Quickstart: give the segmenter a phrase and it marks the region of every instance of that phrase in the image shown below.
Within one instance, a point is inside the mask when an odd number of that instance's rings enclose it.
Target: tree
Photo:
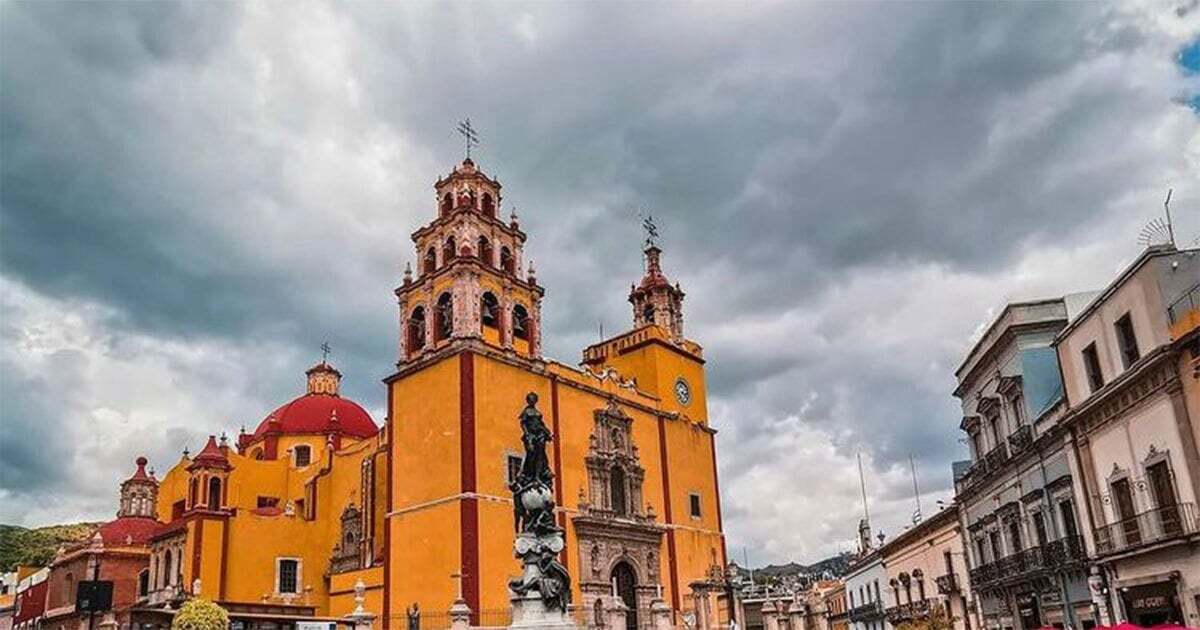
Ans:
[[[209,600],[194,597],[183,604],[172,622],[171,630],[227,630],[229,626],[229,615],[223,608]]]

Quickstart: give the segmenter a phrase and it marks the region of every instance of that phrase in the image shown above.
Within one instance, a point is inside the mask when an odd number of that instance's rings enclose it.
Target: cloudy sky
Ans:
[[[328,338],[347,391],[381,420],[396,331],[392,290],[412,255],[409,233],[434,215],[431,183],[463,156],[453,123],[468,115],[484,136],[476,161],[505,184],[506,203],[516,205],[544,286],[547,354],[574,365],[583,346],[630,323],[625,294],[641,268],[635,207],[651,208],[662,228],[667,272],[685,286],[688,334],[705,346],[729,546],[752,563],[811,561],[850,547],[861,506],[854,457],[862,452],[875,526],[897,533],[914,507],[907,462],[914,456],[926,511],[950,493],[950,461],[964,457],[952,373],[972,340],[1006,301],[1100,287],[1137,254],[1139,228],[1159,214],[1169,186],[1182,242],[1200,236],[1200,81],[1187,65],[1199,66],[1200,8],[1196,0],[1144,5],[1071,4],[415,4],[321,3],[191,4],[3,3],[0,17],[0,522],[30,525],[112,516],[117,483],[143,453],[162,471],[208,434],[255,426],[269,410],[301,392],[303,374]]]

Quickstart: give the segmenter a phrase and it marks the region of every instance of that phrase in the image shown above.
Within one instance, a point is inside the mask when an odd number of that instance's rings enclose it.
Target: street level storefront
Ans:
[[[1118,589],[1120,600],[1129,621],[1139,626],[1148,627],[1181,622],[1183,618],[1183,610],[1179,587],[1178,576],[1174,575],[1171,579],[1139,585],[1122,587]]]

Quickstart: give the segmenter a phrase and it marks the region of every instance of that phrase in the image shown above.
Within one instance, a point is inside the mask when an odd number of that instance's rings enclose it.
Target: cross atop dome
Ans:
[[[629,298],[634,310],[634,325],[638,327],[655,324],[665,329],[676,342],[684,341],[682,304],[684,293],[678,283],[672,284],[663,271],[661,265],[662,249],[656,244],[659,237],[658,229],[651,216],[647,215],[643,220],[643,227],[647,234],[644,245],[645,272],[640,282],[632,287]]]

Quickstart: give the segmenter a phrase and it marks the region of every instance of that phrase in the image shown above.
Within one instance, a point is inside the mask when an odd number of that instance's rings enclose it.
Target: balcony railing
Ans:
[[[950,573],[944,575],[938,576],[935,580],[939,594],[946,595],[957,593],[961,590],[955,573]]]
[[[986,454],[984,460],[989,471],[997,469],[1000,466],[1010,457],[1006,443],[1001,443]]]
[[[1021,451],[1028,447],[1033,442],[1033,433],[1032,426],[1028,425],[1023,425],[1008,437],[1008,442],[1012,453],[1016,453]]]
[[[1081,536],[1072,536],[1049,542],[1044,545],[1044,560],[1047,567],[1052,568],[1058,568],[1086,561],[1086,551]]]
[[[976,589],[983,589],[1017,583],[1032,579],[1042,573],[1055,570],[1084,561],[1086,556],[1081,536],[1073,536],[1060,539],[1017,552],[993,562],[976,567],[969,571],[972,587]],[[942,587],[939,577],[939,593]]]
[[[1160,507],[1137,514],[1133,517],[1094,529],[1097,555],[1103,555],[1132,550],[1152,544],[1198,533],[1195,505],[1191,503],[1181,503],[1175,505]]]
[[[862,604],[851,609],[849,618],[853,621],[869,621],[881,618],[885,615],[880,601],[873,601]]]
[[[894,626],[898,624],[929,616],[933,604],[933,600],[926,598],[888,608],[886,614],[888,621]]]

